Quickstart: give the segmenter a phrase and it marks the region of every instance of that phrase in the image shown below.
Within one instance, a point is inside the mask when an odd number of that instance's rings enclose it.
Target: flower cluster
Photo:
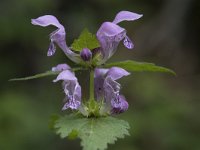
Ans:
[[[142,17],[142,15],[127,11],[121,11],[116,15],[115,19],[111,22],[104,22],[97,31],[96,36],[100,46],[94,49],[90,49],[87,47],[83,48],[79,53],[77,53],[67,46],[65,38],[66,34],[64,26],[57,20],[57,18],[51,15],[47,15],[39,17],[36,19],[32,19],[32,24],[37,25],[44,27],[52,25],[58,28],[50,34],[50,43],[48,51],[46,56],[51,56],[55,54],[56,50],[56,44],[60,47],[69,59],[79,65],[84,64],[88,61],[88,70],[95,72],[92,76],[93,80],[94,79],[92,87],[93,87],[93,91],[94,99],[88,101],[95,101],[99,106],[103,101],[104,106],[108,109],[104,109],[111,114],[118,114],[123,112],[128,109],[128,103],[123,95],[120,94],[120,84],[116,81],[119,79],[130,74],[130,73],[123,69],[118,67],[114,67],[107,69],[101,68],[101,65],[105,63],[116,51],[119,43],[123,40],[123,43],[126,48],[131,49],[135,46],[127,35],[126,30],[117,24],[123,21],[133,21],[138,19]],[[65,103],[62,109],[65,110],[69,108],[73,110],[81,110],[85,106],[82,102],[81,92],[81,88],[75,75],[72,68],[66,64],[60,64],[55,67],[51,68],[53,72],[59,72],[59,74],[53,82],[56,82],[62,80],[62,83],[65,95]],[[97,59],[96,62],[92,61],[96,56],[100,56],[100,59]]]

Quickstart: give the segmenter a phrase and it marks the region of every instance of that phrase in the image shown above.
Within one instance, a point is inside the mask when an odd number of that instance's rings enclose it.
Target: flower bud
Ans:
[[[85,61],[89,61],[92,57],[92,52],[87,48],[83,48],[83,49],[80,53],[81,58]]]

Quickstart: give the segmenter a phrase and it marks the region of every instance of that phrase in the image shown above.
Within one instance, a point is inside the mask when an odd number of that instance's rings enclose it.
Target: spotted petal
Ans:
[[[133,49],[134,48],[134,44],[133,43],[128,36],[125,36],[125,38],[123,42],[124,46],[129,49]]]
[[[101,46],[101,48],[100,50],[103,56],[103,60],[100,62],[101,64],[105,62],[108,59],[114,54],[119,43],[125,37],[126,33],[125,29],[113,23],[109,22],[104,22],[99,29],[96,34]]]
[[[61,72],[53,82],[58,82],[56,81],[62,80],[63,82],[63,88],[66,95],[65,100],[65,104],[62,109],[63,110],[65,110],[69,108],[77,110],[81,104],[81,88],[78,82],[76,77],[75,76],[73,72],[72,74],[72,72],[68,70],[65,70]]]
[[[120,88],[121,86],[116,80],[120,79],[121,77],[129,75],[130,73],[123,69],[118,67],[113,67],[109,69],[95,69],[95,95],[97,100],[103,100],[104,98],[104,101],[109,108],[110,106],[110,109],[111,113],[115,113],[116,114],[121,113],[128,109],[128,103],[123,96],[120,95]]]
[[[109,75],[108,78],[107,76],[104,82],[104,87],[105,93],[104,91],[105,98],[105,102],[106,100],[107,106],[109,104],[111,110],[110,110],[112,114],[118,114],[123,112],[127,110],[128,108],[128,103],[123,96],[119,94],[120,90],[120,84],[112,79]]]
[[[105,77],[105,75],[108,71],[110,69],[102,69],[96,68],[98,69],[95,69],[94,81],[95,87],[95,98],[98,100],[102,100],[104,97],[104,90],[103,86]]]
[[[117,114],[122,113],[127,110],[129,105],[127,101],[126,101],[124,96],[120,95],[116,98],[118,99],[112,99],[111,102],[112,109],[111,112],[113,114]]]

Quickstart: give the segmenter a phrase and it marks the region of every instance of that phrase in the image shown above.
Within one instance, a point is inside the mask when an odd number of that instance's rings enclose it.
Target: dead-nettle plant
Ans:
[[[123,41],[124,46],[129,49],[133,49],[134,45],[130,38],[127,35],[127,31],[119,25],[120,22],[125,21],[133,21],[142,17],[142,15],[127,11],[120,11],[112,22],[104,22],[100,27],[95,36],[86,29],[83,30],[78,39],[74,40],[70,47],[67,46],[66,41],[66,34],[64,26],[57,20],[57,18],[51,15],[45,15],[32,20],[32,24],[44,27],[52,25],[58,28],[50,34],[50,43],[47,56],[53,56],[56,51],[56,45],[58,45],[69,59],[77,65],[74,68],[64,63],[54,67],[49,71],[29,77],[12,79],[13,80],[25,80],[43,77],[53,75],[58,75],[52,82],[57,82],[62,81],[62,86],[65,95],[64,102],[62,109],[63,111],[69,109],[74,111],[66,116],[53,116],[52,125],[58,135],[59,133],[62,138],[68,137],[73,138],[79,137],[81,140],[81,144],[84,150],[102,150],[106,149],[108,143],[114,143],[119,138],[124,138],[125,135],[129,135],[128,128],[129,130],[129,125],[126,121],[117,119],[115,115],[125,112],[128,108],[129,104],[125,98],[120,92],[121,85],[117,82],[118,79],[130,75],[130,72],[139,72],[143,71],[164,72],[175,74],[172,70],[158,66],[152,63],[140,62],[129,60],[119,62],[107,63],[106,62],[116,51],[119,43]],[[76,72],[87,69],[90,77],[88,90],[89,94],[89,97],[86,101],[86,98],[82,97],[81,87],[75,74]]]

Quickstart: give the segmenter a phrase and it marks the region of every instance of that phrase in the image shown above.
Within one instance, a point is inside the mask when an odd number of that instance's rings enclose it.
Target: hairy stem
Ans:
[[[90,96],[90,102],[93,101],[94,101],[94,70],[90,70],[90,94],[89,92]]]

